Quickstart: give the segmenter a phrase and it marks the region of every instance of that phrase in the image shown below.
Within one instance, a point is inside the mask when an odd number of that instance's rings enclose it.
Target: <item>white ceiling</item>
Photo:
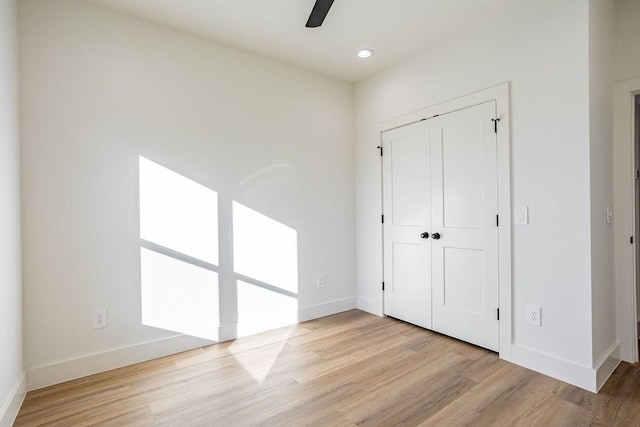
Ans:
[[[405,57],[466,29],[470,25],[483,19],[509,0],[335,0],[323,26],[309,30],[305,25],[315,0],[88,0],[94,3],[246,50],[348,81],[357,81]],[[367,60],[358,59],[355,54],[361,47],[375,50],[375,55]]]

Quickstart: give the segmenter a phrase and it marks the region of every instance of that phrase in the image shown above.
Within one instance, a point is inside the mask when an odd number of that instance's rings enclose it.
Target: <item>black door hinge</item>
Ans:
[[[384,292],[385,288],[385,284],[386,283],[382,282],[382,289]]]
[[[381,223],[385,224],[384,223],[384,215],[381,215]]]
[[[497,135],[497,129],[498,121],[502,120],[498,118],[495,119],[490,119],[493,121],[494,125],[494,131]]]
[[[500,320],[500,311],[498,307],[497,310],[497,320]]]
[[[380,151],[380,156],[383,156],[383,147],[381,146],[377,146],[377,147]]]
[[[496,226],[500,227],[499,226],[499,215],[496,215]]]
[[[636,169],[636,173],[635,176],[636,180],[639,180],[640,178],[640,169]]]
[[[633,236],[630,236],[630,244],[633,244]]]

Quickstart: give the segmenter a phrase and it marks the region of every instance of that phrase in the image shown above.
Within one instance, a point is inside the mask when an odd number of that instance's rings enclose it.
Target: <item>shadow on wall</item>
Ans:
[[[142,324],[211,340],[217,342],[220,319],[219,276],[218,193],[179,174],[140,156],[139,161],[139,187],[142,317]],[[235,275],[237,310],[237,336],[243,336],[297,323],[298,319],[298,280],[297,231],[239,203],[234,201],[232,205],[233,237],[233,270]]]

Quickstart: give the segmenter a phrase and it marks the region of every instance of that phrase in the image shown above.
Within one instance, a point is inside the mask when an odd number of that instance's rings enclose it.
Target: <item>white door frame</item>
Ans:
[[[635,135],[633,114],[634,104],[634,96],[640,92],[640,77],[615,84],[614,125],[614,211],[615,215],[614,222],[615,235],[614,240],[616,297],[617,307],[617,324],[618,338],[621,343],[621,359],[627,362],[634,363],[638,360],[638,339],[636,287],[636,277],[638,273],[635,261],[639,235],[640,230],[635,230],[635,183],[634,169],[635,149],[634,139]],[[633,236],[634,244],[630,244],[630,236]]]
[[[434,106],[429,107],[383,122],[378,125],[379,144],[382,144],[382,132],[439,115],[459,110],[487,102],[496,101],[496,117],[499,119],[497,137],[498,212],[499,216],[498,259],[499,264],[498,281],[500,313],[499,330],[499,354],[502,359],[511,360],[512,332],[512,279],[511,256],[511,227],[510,142],[510,125],[509,82],[503,84],[460,97]],[[384,199],[382,201],[381,211],[384,205]]]

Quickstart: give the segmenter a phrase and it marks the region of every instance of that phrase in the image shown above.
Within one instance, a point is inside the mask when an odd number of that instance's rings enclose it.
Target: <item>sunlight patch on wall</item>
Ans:
[[[142,324],[211,340],[218,340],[219,312],[218,253],[218,194],[214,191],[143,157],[139,157],[141,265],[141,301]]]
[[[218,273],[154,252],[145,248],[141,248],[142,318],[143,324],[212,340],[218,340],[218,321],[219,317],[218,308]]]
[[[234,271],[242,275],[295,294],[298,292],[298,272],[297,231],[273,219],[234,201],[233,208]]]
[[[154,243],[214,265],[218,265],[218,193],[143,157],[140,157],[140,237]]]
[[[297,298],[279,293],[278,292],[238,280],[237,284],[238,318],[237,332],[238,336],[245,336],[294,324],[298,322],[298,302]]]

